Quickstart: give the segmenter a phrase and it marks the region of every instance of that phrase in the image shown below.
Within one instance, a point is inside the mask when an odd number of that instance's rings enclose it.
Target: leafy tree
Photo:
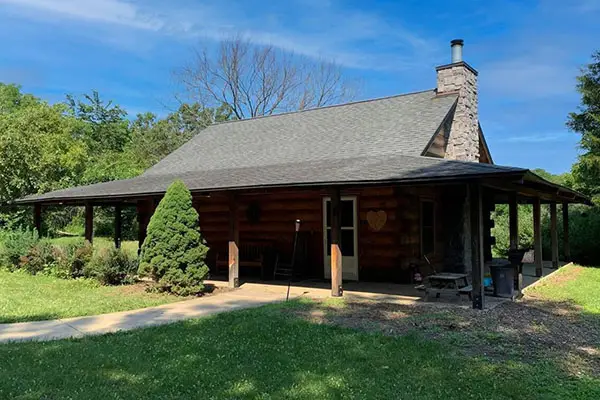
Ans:
[[[584,152],[579,157],[578,162],[573,166],[576,188],[592,196],[600,196],[600,50],[592,55],[592,62],[585,67],[578,79],[577,89],[581,95],[581,105],[578,111],[570,114],[567,126],[574,132],[581,134],[580,145]]]
[[[550,182],[571,188],[573,188],[575,183],[574,184],[574,179],[572,174],[568,172],[562,174],[556,175],[549,172],[543,169],[533,169],[534,173]]]
[[[190,295],[200,293],[203,289],[203,281],[208,273],[208,268],[204,262],[208,249],[200,234],[198,214],[192,205],[192,195],[182,181],[176,179],[167,190],[165,195],[159,204],[148,225],[147,236],[143,243],[139,271],[140,275],[151,276],[158,284],[159,290],[169,291],[179,295]]]
[[[225,121],[231,118],[231,113],[225,104],[216,109],[204,108],[197,103],[189,104],[183,103],[178,110],[170,114],[165,119],[160,119],[153,113],[138,114],[137,118],[131,123],[132,139],[131,144],[128,150],[130,154],[132,162],[138,167],[145,169],[153,165],[185,143],[201,130],[213,123]]]
[[[122,151],[131,138],[126,111],[119,106],[112,103],[112,101],[104,102],[97,91],[93,91],[90,95],[86,94],[83,99],[76,99],[71,95],[67,95],[67,102],[71,114],[78,119],[85,122],[84,127],[78,134],[86,141],[93,154],[97,154],[109,151]]]
[[[6,202],[27,195],[76,185],[84,169],[88,154],[88,150],[85,144],[75,139],[74,134],[81,126],[80,122],[64,114],[65,107],[60,104],[51,106],[46,103],[29,98],[22,106],[14,107],[10,112],[0,114],[0,202]]]
[[[6,84],[0,83],[0,114],[4,114],[12,112],[25,107],[39,103],[40,100],[29,94],[25,94],[21,92],[21,87],[13,84]]]

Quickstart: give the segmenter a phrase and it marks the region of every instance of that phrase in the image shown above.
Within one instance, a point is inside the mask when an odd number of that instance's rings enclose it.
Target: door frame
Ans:
[[[352,273],[353,277],[346,280],[359,280],[359,269],[358,232],[359,226],[358,217],[358,196],[354,195],[340,196],[341,201],[353,201],[353,225],[352,229],[354,232],[354,256],[342,256],[342,276],[343,278],[344,267],[350,264],[348,263],[344,263],[344,259],[351,258],[355,260],[352,262],[353,268]],[[331,197],[326,196],[322,198],[322,229],[323,251],[324,273],[325,279],[330,279],[331,275],[331,267],[330,260],[331,256],[328,256],[327,231],[327,202],[331,202]],[[347,227],[344,229],[342,226],[341,230],[347,230],[351,230]]]

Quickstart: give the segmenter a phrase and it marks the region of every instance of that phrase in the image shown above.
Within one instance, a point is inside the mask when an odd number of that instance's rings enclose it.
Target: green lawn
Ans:
[[[600,314],[600,268],[594,268],[584,267],[577,265],[570,265],[560,269],[548,279],[541,282],[527,292],[529,295],[553,301],[568,302],[572,303],[580,307],[583,312],[590,314]]]
[[[462,309],[455,313],[443,308],[403,318],[402,314],[412,312],[409,306],[371,303],[370,309],[342,301],[315,303],[305,300],[222,314],[165,326],[87,338],[46,342],[0,344],[0,398],[146,399],[199,398],[224,399],[475,399],[600,399],[600,375],[597,370],[585,368],[578,358],[563,357],[559,350],[572,343],[574,352],[582,342],[590,364],[594,366],[593,348],[600,349],[593,333],[568,343],[547,341],[549,337],[558,337],[556,329],[580,332],[579,320],[554,314],[549,321],[550,312],[539,309],[539,300],[578,303],[586,314],[594,316],[600,291],[599,270],[570,267],[531,291],[536,300],[528,304],[529,292],[524,303],[512,303],[504,310],[500,307],[484,313]],[[512,343],[543,348],[550,353],[516,351]],[[314,323],[302,315],[321,317],[323,312],[331,314],[333,323]],[[527,344],[527,338],[534,338],[538,332],[543,341]],[[494,331],[492,327],[500,323],[510,328]],[[350,325],[339,325],[346,312]],[[385,327],[406,327],[393,332]],[[395,313],[400,319],[383,318]],[[368,329],[352,329],[347,326],[362,326]],[[475,347],[465,342],[479,341]]]
[[[17,343],[0,346],[0,398],[38,399],[43,398],[159,399],[172,398],[261,399],[364,399],[466,399],[600,399],[600,381],[586,376],[575,377],[563,375],[549,362],[532,363],[525,360],[509,360],[498,362],[456,354],[451,347],[413,335],[391,337],[327,325],[312,324],[282,311],[285,307],[311,307],[305,303],[287,304],[222,314],[213,317],[165,326],[103,336],[43,343]]]
[[[42,275],[34,276],[21,272],[12,273],[0,269],[0,323],[53,319],[77,316],[90,315],[135,309],[177,301],[182,299],[171,295],[146,293],[140,285],[130,286],[102,286],[92,280],[66,280]]]

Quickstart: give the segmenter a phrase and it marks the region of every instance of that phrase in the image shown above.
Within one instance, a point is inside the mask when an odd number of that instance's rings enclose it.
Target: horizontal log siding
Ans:
[[[434,262],[441,262],[444,244],[442,226],[441,207],[437,206],[438,199],[437,190],[432,187],[409,188],[403,187],[373,187],[342,190],[342,196],[357,195],[358,221],[358,234],[359,280],[372,280],[406,282],[410,280],[410,263],[421,262],[420,201],[423,197],[436,201],[436,241]],[[267,193],[245,194],[237,196],[240,239],[240,243],[262,241],[272,243],[277,250],[288,255],[292,252],[294,229],[294,220],[302,220],[301,231],[307,243],[310,268],[305,272],[310,276],[323,277],[323,244],[322,199],[329,194],[323,190],[302,190],[292,191],[288,190]],[[199,214],[202,234],[211,249],[207,262],[213,267],[217,251],[226,254],[227,248],[229,216],[228,200],[226,196],[215,195],[208,197],[194,196],[194,206]],[[375,232],[367,222],[367,212],[376,211],[386,211],[387,221],[381,230]],[[260,222],[252,224],[247,217],[248,207],[255,202],[260,208]]]
[[[436,204],[435,211],[436,244],[432,263],[439,264],[442,260],[444,241],[441,235],[441,219],[437,190],[432,187],[386,187],[384,188],[367,188],[357,191],[359,204],[359,275],[361,280],[409,282],[411,278],[410,265],[414,263],[421,265],[425,262],[421,255],[420,203],[422,199],[432,200]],[[375,232],[369,225],[367,219],[368,211],[385,211],[387,215],[387,222],[381,230]],[[421,270],[427,270],[426,266],[422,266]]]
[[[274,192],[267,194],[245,194],[237,197],[240,240],[240,247],[246,242],[266,242],[283,255],[289,257],[292,252],[295,224],[296,218],[301,220],[301,232],[307,243],[310,269],[307,273],[312,276],[322,276],[322,208],[321,204],[324,193],[317,191]],[[199,214],[202,234],[211,249],[208,259],[209,266],[213,266],[217,252],[227,252],[227,230],[229,218],[229,211],[225,197],[220,196],[194,197],[194,206]],[[253,204],[258,204],[260,211],[260,217],[259,222],[255,223],[250,222],[247,217],[248,209]]]

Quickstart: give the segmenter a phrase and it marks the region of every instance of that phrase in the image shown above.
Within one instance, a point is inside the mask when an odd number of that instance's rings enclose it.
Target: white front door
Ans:
[[[342,279],[347,280],[358,280],[357,221],[357,207],[356,196],[343,196],[341,199],[341,233],[340,244],[342,256]],[[323,234],[324,256],[324,275],[326,279],[331,279],[331,203],[330,198],[323,198]]]

